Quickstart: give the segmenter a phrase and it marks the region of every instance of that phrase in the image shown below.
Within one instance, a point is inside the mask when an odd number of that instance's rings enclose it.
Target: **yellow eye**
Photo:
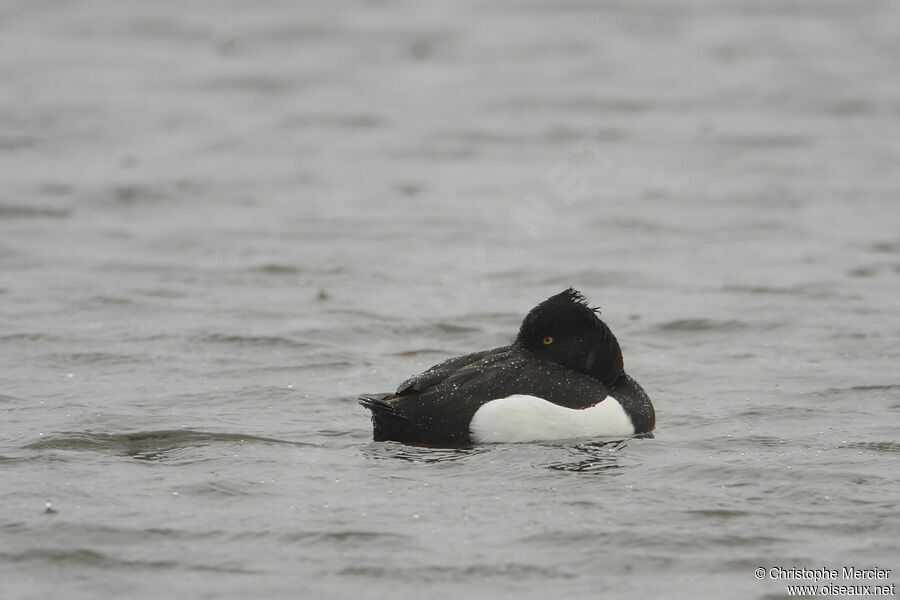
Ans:
[[[546,345],[553,343],[553,338],[549,336],[548,336],[543,339],[543,344]]]

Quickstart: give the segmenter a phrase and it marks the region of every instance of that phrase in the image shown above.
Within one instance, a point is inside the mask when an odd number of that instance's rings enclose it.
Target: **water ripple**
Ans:
[[[454,566],[433,566],[413,568],[403,568],[380,566],[354,566],[341,569],[335,573],[340,576],[365,577],[384,579],[393,579],[427,581],[464,581],[469,579],[502,578],[510,578],[518,580],[524,578],[536,578],[540,580],[551,578],[573,578],[572,574],[560,570],[536,565],[507,563],[509,564]]]
[[[690,319],[681,319],[668,322],[657,325],[657,329],[668,332],[682,332],[686,333],[701,332],[732,332],[738,330],[746,329],[749,325],[744,322],[736,320],[717,320],[702,318],[692,318]]]
[[[309,543],[332,543],[353,545],[370,543],[375,544],[393,540],[397,541],[410,540],[409,536],[388,532],[383,532],[359,530],[329,532],[303,531],[287,532],[280,535],[280,539],[290,543],[302,542]]]
[[[316,446],[309,443],[284,440],[245,434],[204,432],[191,430],[161,430],[118,434],[81,432],[63,432],[58,435],[27,444],[22,448],[42,451],[53,450],[106,452],[128,456],[139,459],[152,460],[174,450],[190,447],[205,446],[218,443],[249,443],[280,444],[296,446]]]
[[[420,446],[412,446],[395,443],[373,443],[362,452],[369,458],[376,459],[396,459],[416,463],[435,463],[462,460],[488,451],[487,447],[471,448],[435,448]]]
[[[38,217],[51,218],[64,218],[70,216],[71,210],[67,208],[61,208],[0,204],[0,219],[15,218],[34,218]]]
[[[200,337],[198,341],[206,343],[224,344],[257,347],[274,347],[307,348],[314,346],[311,344],[297,341],[283,336],[249,335],[236,335],[220,333],[210,333]]]
[[[619,463],[614,451],[627,447],[628,440],[615,440],[613,441],[605,441],[585,443],[570,447],[568,450],[573,453],[575,460],[560,461],[544,465],[547,469],[558,471],[564,471],[580,473],[602,473],[618,469],[622,467]]]
[[[184,570],[210,571],[237,574],[256,574],[260,571],[227,566],[196,564],[191,564],[173,560],[129,560],[118,558],[86,548],[63,549],[53,548],[37,548],[18,552],[0,552],[0,558],[12,562],[26,562],[35,561],[53,564],[116,570],[121,569]]]
[[[900,443],[894,442],[849,442],[838,446],[840,448],[846,448],[863,450],[881,452],[896,453],[900,453]]]

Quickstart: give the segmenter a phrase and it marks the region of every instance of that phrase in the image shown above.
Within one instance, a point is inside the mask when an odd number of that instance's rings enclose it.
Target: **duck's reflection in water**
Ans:
[[[490,446],[472,447],[448,448],[408,445],[396,442],[377,442],[369,445],[363,450],[363,454],[369,458],[378,460],[389,459],[401,460],[416,463],[435,463],[457,461],[489,451]]]
[[[397,442],[376,442],[365,446],[362,451],[365,457],[375,460],[397,460],[423,464],[462,461],[485,453],[496,452],[520,454],[517,449],[533,459],[534,455],[526,450],[536,448],[535,444],[489,444],[477,446],[457,447],[435,447],[410,445]],[[624,439],[571,443],[540,444],[549,452],[569,455],[565,459],[543,464],[537,463],[537,466],[553,470],[577,472],[600,472],[614,470],[620,468],[619,453],[637,438]],[[636,437],[643,438],[653,438],[652,433]]]
[[[544,465],[547,469],[558,471],[565,471],[585,473],[595,473],[615,471],[623,466],[619,464],[618,451],[623,449],[632,441],[632,439],[620,440],[596,441],[561,447],[571,455],[571,459],[551,463]]]

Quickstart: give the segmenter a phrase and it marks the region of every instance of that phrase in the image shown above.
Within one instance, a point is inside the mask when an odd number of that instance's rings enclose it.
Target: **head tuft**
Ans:
[[[599,308],[591,307],[583,294],[572,287],[549,298],[532,309],[524,319],[515,342],[537,355],[577,371],[590,375],[611,386],[624,372],[621,350],[615,337],[604,322],[599,317]]]
[[[570,287],[556,296],[550,298],[549,300],[559,297],[563,297],[573,304],[580,305],[597,314],[600,314],[600,307],[591,307],[588,300],[580,291]]]

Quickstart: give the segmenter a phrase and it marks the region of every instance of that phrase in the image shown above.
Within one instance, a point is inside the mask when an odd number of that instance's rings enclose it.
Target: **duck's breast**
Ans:
[[[483,443],[504,443],[527,442],[593,437],[625,437],[634,435],[635,431],[631,420],[619,402],[613,396],[607,396],[601,401],[589,407],[581,409],[568,408],[531,395],[517,394],[485,402],[476,412],[470,422],[470,433],[473,441]]]

